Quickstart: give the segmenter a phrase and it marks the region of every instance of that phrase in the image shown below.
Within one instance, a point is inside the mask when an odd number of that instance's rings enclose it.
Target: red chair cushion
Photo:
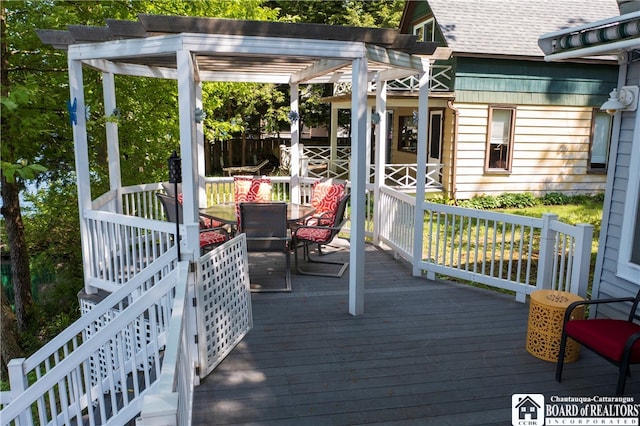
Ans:
[[[200,233],[199,237],[200,248],[205,247],[209,245],[215,244],[219,244],[224,242],[228,239],[226,235],[215,231],[206,231]]]
[[[329,237],[330,239],[331,231],[327,229],[307,228],[298,228],[295,234],[296,238],[302,240],[306,240],[319,243],[326,242]]]
[[[336,184],[329,180],[324,181],[318,181],[313,184],[312,189],[311,205],[316,209],[316,214],[327,212],[335,212],[339,203],[345,192],[345,184]]]
[[[632,335],[640,332],[640,324],[638,324],[624,320],[606,319],[588,319],[586,320],[574,320],[570,321],[565,324],[565,330],[568,336],[589,347],[598,353],[605,357],[618,362],[622,360],[623,352],[627,339]],[[636,363],[640,362],[640,342],[636,342],[632,350],[631,362]]]
[[[236,206],[236,215],[238,222],[238,228],[240,228],[240,209],[239,204],[243,202],[267,202],[271,201],[271,182],[269,178],[258,178],[242,176],[234,176],[234,198]]]

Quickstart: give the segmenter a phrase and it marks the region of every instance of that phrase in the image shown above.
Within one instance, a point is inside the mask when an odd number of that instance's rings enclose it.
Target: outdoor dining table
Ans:
[[[237,224],[237,211],[235,203],[227,203],[225,204],[219,204],[200,209],[199,213],[203,216],[232,226]],[[316,210],[315,208],[309,205],[304,205],[291,203],[287,203],[287,219],[290,224],[301,220],[313,214]]]

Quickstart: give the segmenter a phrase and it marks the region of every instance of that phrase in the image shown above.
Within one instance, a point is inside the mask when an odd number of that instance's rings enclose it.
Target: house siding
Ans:
[[[592,174],[587,172],[589,153],[589,142],[591,123],[591,108],[556,106],[526,105],[517,105],[512,169],[510,174],[485,173],[484,164],[489,104],[465,104],[455,103],[460,113],[458,127],[456,194],[459,199],[471,198],[474,194],[496,195],[506,192],[532,192],[537,195],[553,192],[561,192],[573,194],[590,194],[604,191],[606,176],[601,174]]]
[[[487,102],[510,102],[516,104],[565,105],[574,106],[592,106],[601,105],[608,97],[609,92],[617,83],[617,64],[584,66],[584,64],[566,63],[550,63],[537,61],[507,60],[484,58],[457,58],[455,87],[457,100],[461,102],[476,102],[480,100]],[[494,99],[486,99],[489,95]]]
[[[621,278],[616,275],[627,187],[629,176],[632,147],[634,132],[639,130],[634,128],[636,118],[634,113],[623,113],[620,134],[616,152],[612,151],[611,156],[615,155],[616,165],[613,175],[611,196],[607,197],[603,215],[603,225],[599,243],[598,261],[594,279],[594,297],[600,298],[617,297],[625,297],[635,294],[638,290],[638,285]],[[640,78],[640,63],[630,63],[627,70],[627,85],[638,85]],[[625,312],[614,309],[614,307],[602,306],[597,310],[597,317],[622,317]]]

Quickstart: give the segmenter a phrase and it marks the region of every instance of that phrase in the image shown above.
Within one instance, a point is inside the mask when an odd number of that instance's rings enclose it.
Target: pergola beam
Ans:
[[[337,70],[349,65],[351,61],[345,60],[332,60],[322,59],[322,60],[315,62],[310,66],[291,75],[291,83],[299,83],[314,79],[314,78],[332,73]]]

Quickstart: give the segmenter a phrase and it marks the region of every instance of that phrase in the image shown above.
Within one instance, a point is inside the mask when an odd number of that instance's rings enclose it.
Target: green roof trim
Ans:
[[[591,65],[585,68],[584,64],[566,63],[555,63],[477,58],[458,58],[455,85],[456,97],[458,101],[486,102],[498,102],[552,105],[598,105],[606,100],[611,89],[616,87],[618,68],[617,64],[607,65]]]

